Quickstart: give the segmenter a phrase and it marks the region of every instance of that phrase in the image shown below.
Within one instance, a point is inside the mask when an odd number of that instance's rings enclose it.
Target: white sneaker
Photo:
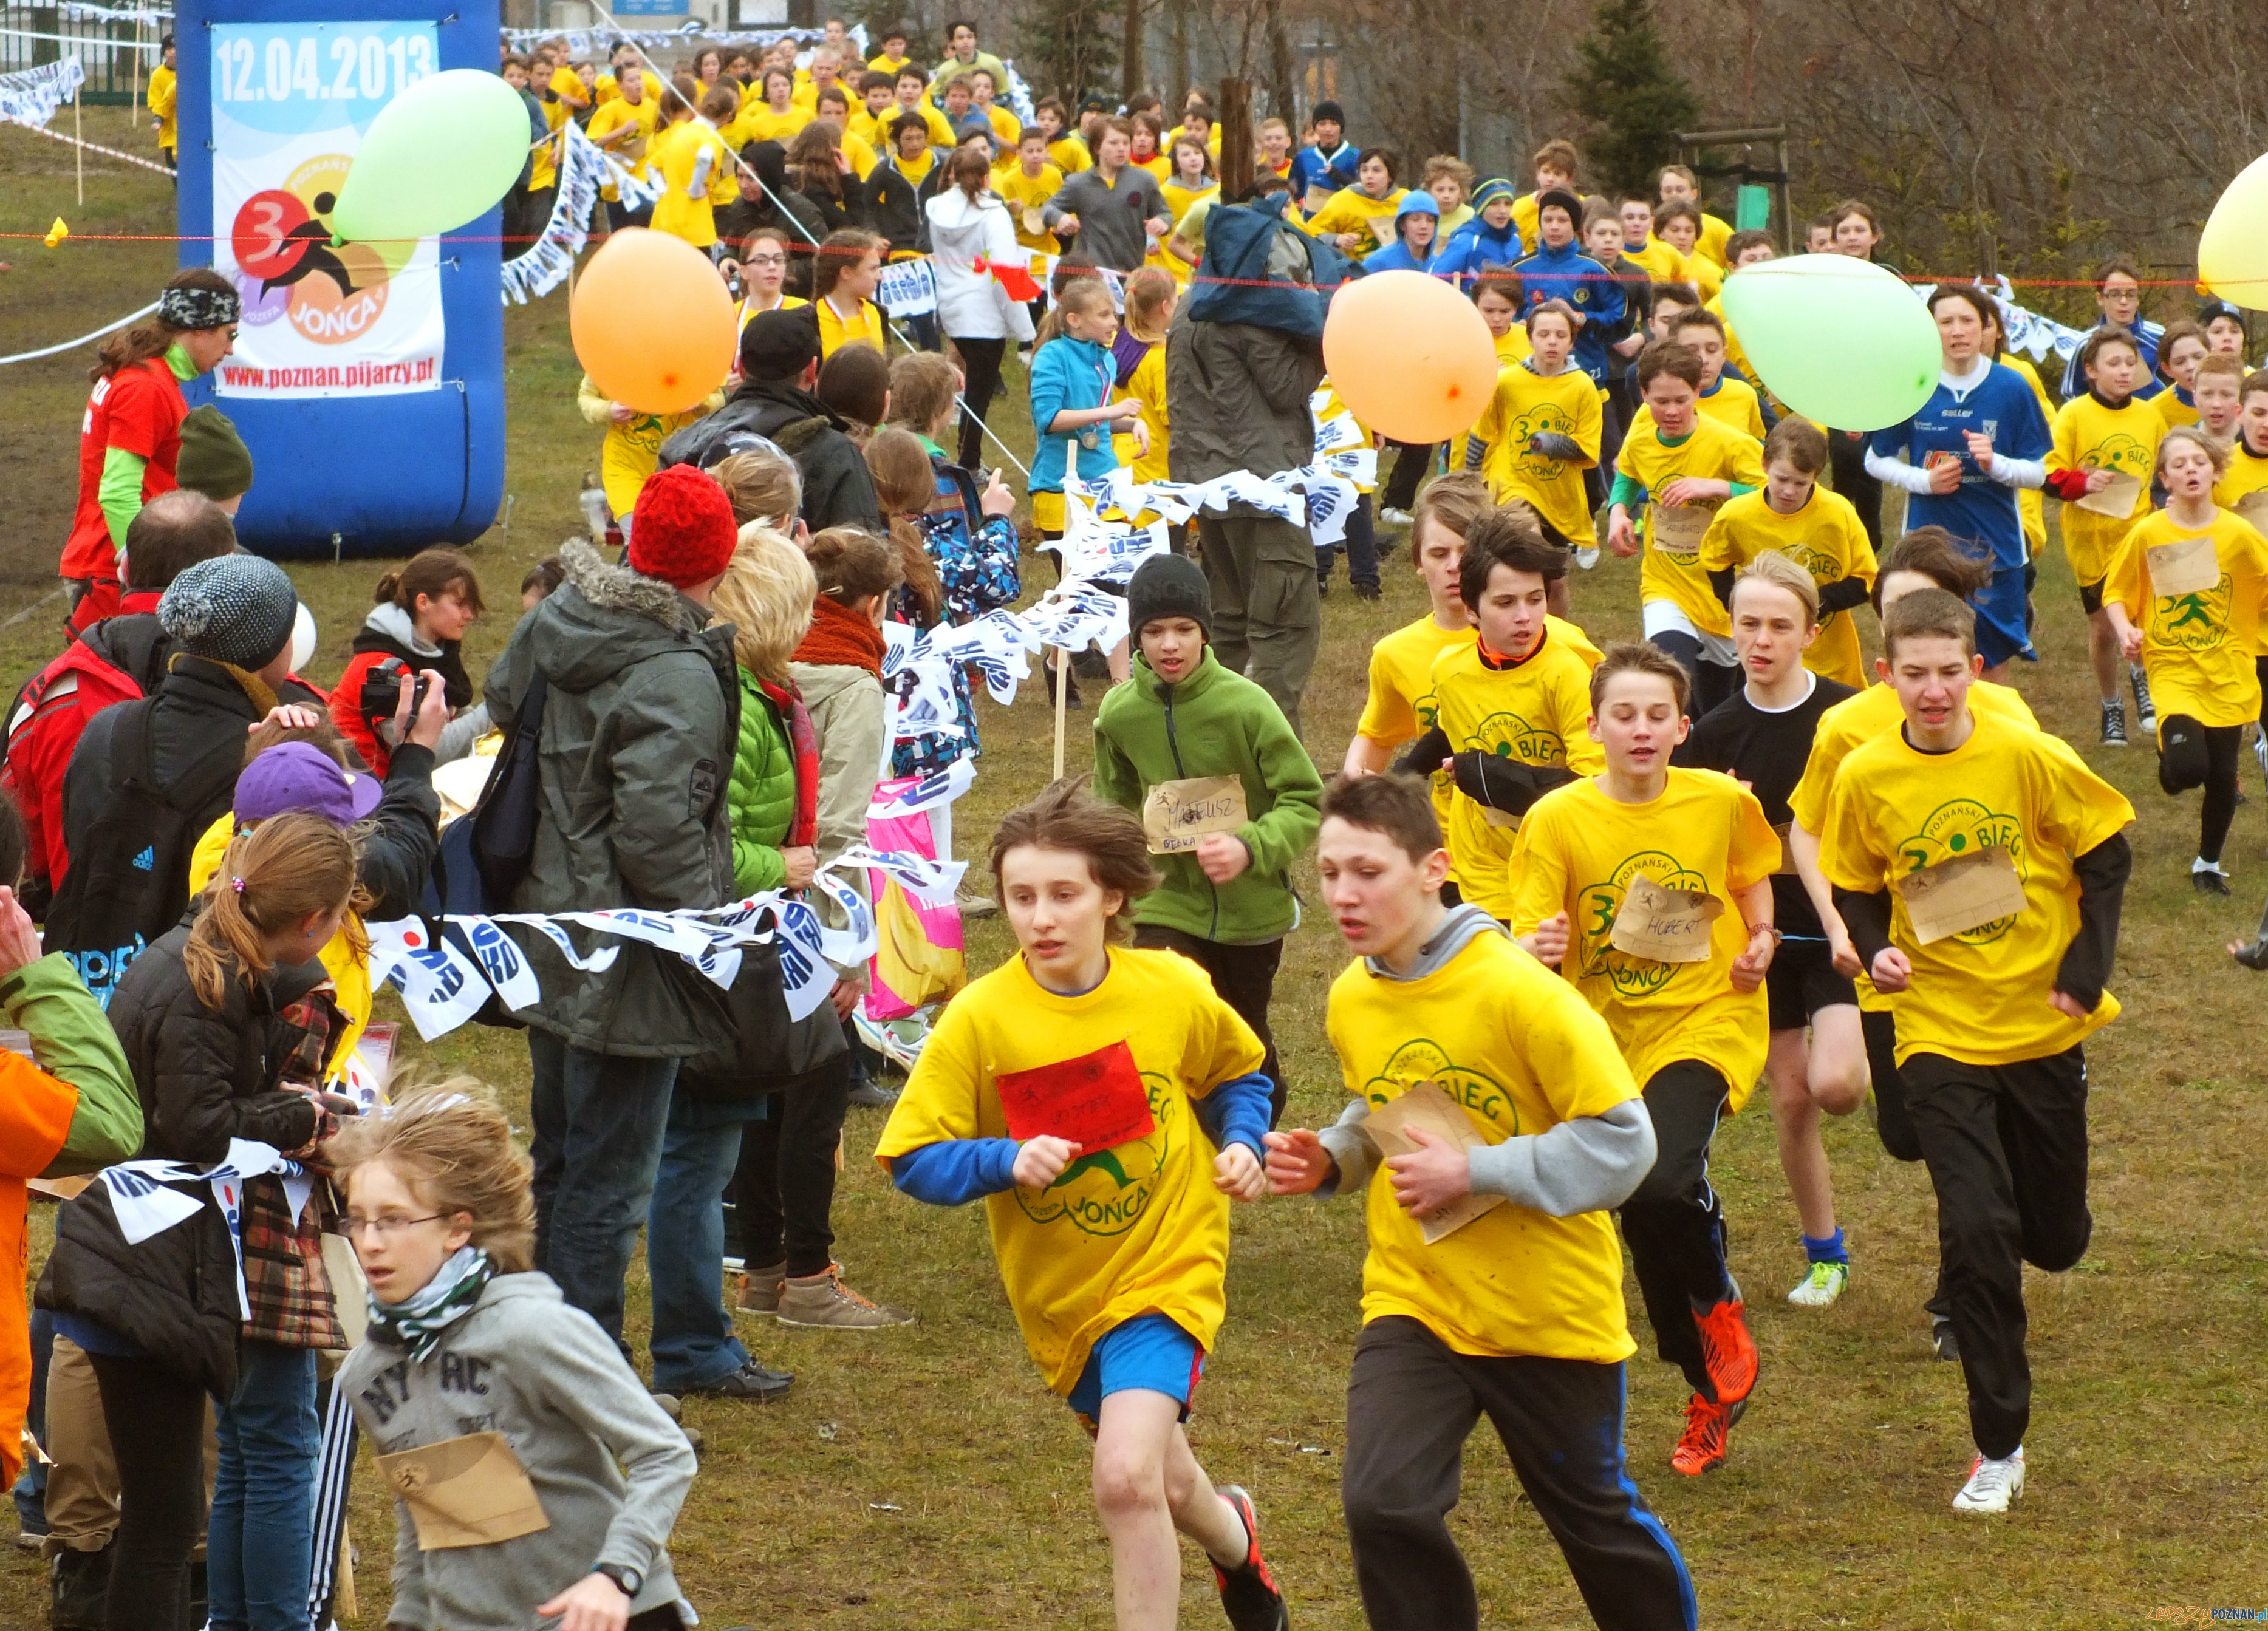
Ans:
[[[1579,546],[1573,551],[1574,562],[1580,569],[1590,570],[1596,567],[1601,553],[1596,546]]]
[[[1379,519],[1384,524],[1394,526],[1406,527],[1411,525],[1413,518],[1411,511],[1394,507],[1382,507],[1379,511]]]
[[[1955,1511],[1980,1514],[2005,1513],[2025,1486],[2025,1462],[2021,1445],[2007,1459],[1994,1459],[1978,1455],[1974,1461],[1968,1479],[1952,1502]]]
[[[1834,1303],[1846,1288],[1850,1275],[1849,1263],[1820,1261],[1810,1263],[1805,1278],[1786,1297],[1790,1304],[1800,1307],[1823,1308]]]
[[[2264,777],[2268,779],[2268,734],[2256,734],[2253,745],[2254,754]]]

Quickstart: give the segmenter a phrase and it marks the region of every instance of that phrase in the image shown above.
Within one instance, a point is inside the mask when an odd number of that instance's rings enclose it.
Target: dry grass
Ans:
[[[1720,1135],[1715,1164],[1764,1363],[1761,1388],[1722,1471],[1690,1484],[1666,1468],[1684,1395],[1639,1326],[1628,1439],[1633,1474],[1685,1550],[1709,1624],[1749,1627],[2092,1627],[2141,1622],[2156,1605],[2249,1606],[2266,1588],[2261,1233],[2256,1205],[2264,1077],[2245,1040],[2260,989],[2217,948],[2251,924],[2263,883],[2261,798],[2242,812],[2230,852],[2239,900],[2203,903],[2184,880],[2197,807],[2158,794],[2147,752],[2097,753],[2076,599],[2059,555],[2043,569],[2044,663],[2018,677],[2048,727],[2067,733],[2137,804],[2136,866],[2115,986],[2128,1011],[2095,1046],[2095,1245],[2077,1270],[2029,1285],[2036,1396],[2029,1493],[2007,1521],[1956,1520],[1947,1505],[1970,1455],[1958,1370],[1930,1360],[1921,1306],[1933,1272],[1933,1212],[1924,1172],[1883,1156],[1861,1117],[1828,1128],[1857,1274],[1849,1295],[1825,1314],[1797,1313],[1779,1300],[1802,1265],[1763,1099]],[[673,1550],[707,1625],[969,1627],[1108,1624],[1107,1555],[1086,1496],[1085,1442],[1024,1357],[974,1209],[939,1214],[895,1195],[869,1161],[882,1113],[854,1112],[836,1228],[853,1284],[920,1314],[910,1329],[857,1336],[745,1329],[760,1356],[799,1373],[792,1400],[772,1408],[694,1401],[708,1451]],[[1359,1626],[1335,1480],[1363,1245],[1356,1209],[1300,1202],[1241,1210],[1230,1274],[1231,1311],[1192,1430],[1205,1465],[1254,1488],[1300,1626]],[[575,376],[557,297],[508,320],[515,525],[478,544],[496,601],[574,523],[573,490],[596,445],[571,408]],[[8,370],[0,404],[10,450],[2,619],[43,591],[67,518],[82,374],[66,359]],[[1486,1434],[1476,1437],[1457,1519],[1491,1625],[1556,1627],[1586,1623],[1560,1561]],[[171,261],[162,246],[82,246],[54,254],[18,240],[0,281],[0,355],[74,334],[142,302]],[[90,210],[73,211],[68,150],[0,130],[0,230],[167,230],[165,183],[143,173],[90,177]],[[1405,562],[1395,563],[1382,606],[1335,595],[1307,709],[1312,746],[1333,765],[1359,710],[1369,643],[1424,609]],[[1314,914],[1287,950],[1277,1010],[1297,1120],[1335,1114],[1341,1091],[1322,1030],[1323,997],[1344,958]],[[1046,778],[1049,721],[1035,688],[1007,711],[981,704],[989,754],[958,822],[963,855],[979,855],[996,817]],[[374,568],[294,569],[325,632],[322,675],[342,663]],[[1576,614],[1600,640],[1637,634],[1634,572],[1611,560],[1575,584]],[[478,1070],[524,1106],[526,1056],[517,1037],[469,1030],[418,1054]],[[366,1627],[380,1625],[393,1520],[364,1475],[355,1510]],[[0,1562],[0,1625],[40,1623],[37,1567]],[[45,614],[0,630],[0,662],[11,678],[55,643]],[[1185,1601],[1190,1625],[1219,1623],[1194,1557]],[[997,922],[971,934],[973,969],[1008,954]],[[1085,767],[1088,714],[1072,715],[1071,764]],[[508,631],[500,619],[475,635],[482,662]]]

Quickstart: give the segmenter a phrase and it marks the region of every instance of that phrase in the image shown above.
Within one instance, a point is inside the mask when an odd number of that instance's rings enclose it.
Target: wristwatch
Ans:
[[[593,1573],[608,1576],[627,1597],[634,1599],[641,1591],[644,1583],[643,1575],[635,1569],[614,1563],[602,1562],[594,1566]]]

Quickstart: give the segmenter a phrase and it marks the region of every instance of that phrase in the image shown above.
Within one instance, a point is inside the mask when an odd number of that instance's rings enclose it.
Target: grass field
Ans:
[[[1924,1172],[1884,1156],[1860,1115],[1827,1129],[1856,1278],[1832,1311],[1803,1314],[1780,1300],[1803,1265],[1762,1095],[1719,1135],[1714,1164],[1764,1363],[1760,1386],[1724,1469],[1697,1483],[1668,1471],[1685,1391],[1652,1350],[1633,1288],[1629,1449],[1632,1474],[1683,1548],[1711,1626],[2098,1628],[2152,1621],[2162,1607],[2250,1608],[2268,1601],[2268,1402],[2259,1152],[2268,1097],[2252,1037],[2263,990],[2219,948],[2252,926],[2267,878],[2259,782],[2229,844],[2237,899],[2206,903],[2187,884],[2197,806],[2160,795],[2147,750],[2097,751],[2081,622],[2067,568],[2054,552],[2040,584],[2042,664],[2018,675],[2035,709],[2134,800],[2136,864],[2114,986],[2127,1012],[2092,1046],[2095,1245],[2073,1272],[2029,1282],[2036,1392],[2029,1492],[2007,1520],[1957,1519],[1948,1506],[1970,1455],[1958,1369],[1932,1361],[1921,1306],[1933,1275],[1933,1209]],[[672,1548],[691,1598],[711,1627],[1107,1627],[1108,1559],[1087,1497],[1085,1439],[1035,1376],[998,1288],[977,1209],[939,1214],[895,1195],[870,1160],[884,1113],[853,1111],[836,1229],[852,1283],[919,1314],[910,1328],[859,1335],[744,1329],[753,1349],[799,1378],[779,1407],[691,1401],[707,1450]],[[1191,1431],[1206,1466],[1252,1488],[1299,1626],[1360,1626],[1336,1484],[1364,1242],[1355,1207],[1269,1201],[1237,1214],[1229,1314]],[[4,474],[0,677],[10,687],[56,645],[51,572],[70,514],[85,358],[76,355],[0,371]],[[574,492],[598,445],[575,414],[563,296],[507,314],[513,523],[475,545],[492,604],[507,604],[522,569],[577,526]],[[0,240],[0,356],[79,334],[147,300],[173,263],[170,244],[74,244],[50,253],[33,239]],[[1457,1525],[1492,1627],[1558,1627],[1587,1624],[1556,1552],[1485,1433],[1474,1438]],[[40,232],[59,213],[80,233],[171,231],[165,180],[102,161],[89,167],[87,209],[74,207],[70,149],[0,128],[0,232]],[[1312,1125],[1343,1102],[1322,1025],[1324,994],[1344,959],[1306,874],[1308,920],[1288,945],[1276,1008],[1295,1121]],[[1382,606],[1334,595],[1307,709],[1311,749],[1335,767],[1360,708],[1370,642],[1425,610],[1405,556],[1390,564]],[[1008,710],[980,703],[987,757],[956,822],[963,856],[980,856],[995,819],[1047,779],[1049,721],[1036,685]],[[324,635],[317,677],[342,665],[376,567],[294,569]],[[469,1029],[413,1056],[482,1073],[509,1105],[525,1106],[526,1055],[516,1037]],[[1634,567],[1609,559],[1574,584],[1575,615],[1599,642],[1638,634]],[[364,1627],[382,1626],[393,1514],[363,1476],[354,1513]],[[44,1624],[37,1564],[0,1560],[0,1627]],[[1219,1624],[1208,1579],[1190,1556],[1186,1623]],[[88,137],[143,151],[116,110],[90,110]],[[971,932],[972,972],[1009,954],[998,921]],[[477,673],[509,632],[493,618],[468,643]],[[994,413],[1020,445],[1030,439],[1020,400]],[[1087,713],[1072,715],[1070,764],[1086,767]]]

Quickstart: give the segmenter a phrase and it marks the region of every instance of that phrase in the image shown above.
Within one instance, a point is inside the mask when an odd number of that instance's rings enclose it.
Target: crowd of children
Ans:
[[[95,1626],[188,1624],[203,1398],[222,1401],[210,1527],[214,1622],[303,1624],[321,1552],[314,1354],[365,1289],[369,1333],[337,1373],[400,1504],[393,1618],[578,1630],[678,1624],[683,1594],[666,1551],[695,1468],[687,1438],[622,1344],[622,1274],[641,1221],[654,1284],[652,1385],[753,1401],[788,1392],[733,1333],[734,1312],[873,1331],[911,1321],[845,1284],[830,1211],[847,1107],[890,1106],[875,1152],[889,1182],[937,1206],[983,1201],[1003,1289],[1042,1379],[1091,1436],[1120,1631],[1175,1622],[1180,1535],[1207,1559],[1237,1631],[1287,1631],[1297,1582],[1281,1583],[1244,1488],[1213,1483],[1184,1423],[1225,1320],[1233,1206],[1360,1193],[1367,1243],[1340,1489],[1354,1574],[1372,1627],[1478,1623],[1474,1579],[1448,1527],[1465,1443],[1484,1414],[1602,1627],[1693,1627],[1696,1591],[1678,1547],[1634,1483],[1625,1456],[1624,1246],[1658,1357],[1678,1369],[1686,1426],[1662,1458],[1697,1478],[1722,1464],[1764,1377],[1712,1150],[1764,1084],[1803,1253],[1798,1308],[1834,1304],[1854,1274],[1820,1118],[1869,1107],[1892,1156],[1926,1164],[1939,1211],[1939,1355],[1962,1368],[1975,1456],[1951,1501],[1999,1514],[2024,1491],[2030,1378],[2023,1266],[2069,1269],[2090,1234],[2085,1040],[2120,1011],[2110,991],[2134,811],[2007,683],[2035,646],[2036,560],[2056,520],[2088,621],[2100,746],[2156,747],[2169,795],[2200,790],[2199,891],[2230,892],[2225,856],[2247,726],[2268,772],[2268,371],[2249,372],[2242,318],[2224,305],[2158,327],[2114,257],[2095,279],[2102,321],[2074,349],[2059,406],[1988,292],[1946,284],[1926,297],[1942,349],[1929,400],[1910,420],[1855,434],[1787,413],[1724,315],[1724,283],[1777,252],[1704,209],[1692,173],[1671,165],[1651,198],[1587,196],[1562,141],[1535,155],[1533,187],[1347,140],[1344,110],[1322,101],[1225,155],[1202,97],[1070,110],[1051,96],[1023,127],[1001,104],[1007,69],[957,21],[933,70],[887,32],[861,65],[840,22],[755,55],[706,49],[666,76],[631,43],[573,63],[563,40],[501,66],[529,99],[531,158],[507,209],[526,237],[551,209],[571,120],[662,196],[607,199],[610,224],[662,230],[706,249],[744,302],[728,391],[660,419],[583,391],[620,565],[578,541],[524,587],[526,617],[484,688],[459,643],[486,607],[465,555],[430,549],[379,584],[326,718],[292,672],[282,588],[166,491],[185,457],[177,384],[225,356],[238,312],[223,290],[182,281],[150,334],[106,355],[134,413],[89,414],[77,555],[88,653],[168,642],[170,660],[120,680],[155,698],[126,743],[30,687],[10,727],[10,785],[36,819],[28,838],[0,801],[0,871],[54,888],[67,926],[142,818],[123,758],[188,706],[188,680],[228,697],[226,751],[158,776],[195,793],[195,841],[163,922],[101,983],[114,1039],[71,969],[107,952],[91,939],[39,962],[0,891],[0,999],[29,1031],[54,1136],[19,1165],[53,1174],[139,1156],[209,1164],[255,1142],[323,1175],[312,1212],[288,1175],[242,1188],[240,1272],[218,1212],[138,1235],[112,1187],[66,1207],[38,1297],[60,1357],[90,1372],[122,1509]],[[715,1047],[619,1041],[614,996],[532,1032],[534,1164],[476,1084],[406,1093],[376,1114],[334,1091],[371,1014],[366,921],[421,889],[437,843],[431,793],[403,790],[531,715],[556,813],[608,753],[652,792],[639,730],[718,746],[668,784],[682,841],[657,905],[803,887],[858,841],[884,768],[924,776],[980,751],[968,674],[950,727],[894,740],[886,628],[966,623],[1023,592],[1006,483],[979,467],[1004,361],[1027,340],[1035,434],[1025,496],[1043,547],[1075,526],[1073,482],[1173,474],[1174,424],[1215,412],[1169,362],[1207,245],[1241,205],[1277,217],[1366,268],[1453,279],[1484,319],[1501,365],[1469,433],[1403,448],[1348,519],[1357,593],[1377,594],[1374,524],[1406,528],[1428,612],[1369,652],[1368,691],[1328,783],[1288,698],[1261,680],[1257,607],[1218,604],[1224,563],[1172,550],[1143,561],[1124,588],[1127,636],[1094,712],[1092,784],[1057,782],[1003,819],[969,913],[998,911],[1016,951],[943,1005],[901,1096],[867,1088],[845,1023],[866,976],[836,969],[831,1002],[719,1066]],[[1309,857],[1349,959],[1329,996],[1326,1036],[1351,1102],[1329,1125],[1300,1127],[1270,1013]],[[1641,640],[1602,649],[1585,635],[1570,578],[1605,551],[1638,557]],[[940,309],[899,324],[876,302],[891,259],[931,254]],[[1810,253],[1878,256],[1881,233],[1862,202],[1812,222]],[[130,1082],[146,1127],[84,1138],[61,1106],[120,1101]],[[999,257],[1063,256],[1044,301],[1002,279]],[[658,661],[701,709],[638,698],[632,669]],[[591,824],[562,823],[551,859],[587,870]],[[362,1285],[335,1287],[326,1225],[351,1241]]]

